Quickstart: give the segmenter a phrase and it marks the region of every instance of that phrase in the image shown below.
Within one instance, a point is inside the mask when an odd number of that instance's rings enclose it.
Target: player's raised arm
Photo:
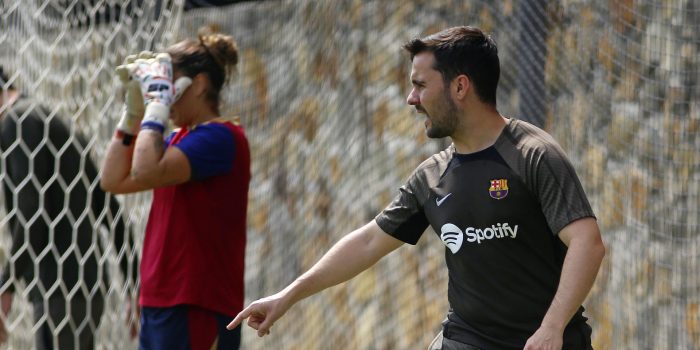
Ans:
[[[297,302],[311,295],[350,279],[375,264],[379,259],[401,246],[403,242],[384,232],[374,220],[369,223],[345,236],[340,240],[312,267],[280,292],[253,302],[236,316],[227,328],[232,329],[238,326],[243,320],[248,319],[248,325],[258,331],[258,336],[268,335],[274,322],[283,316],[289,308]]]
[[[167,53],[154,54],[145,50],[137,56],[128,56],[124,65],[117,67],[116,72],[126,91],[126,106],[110,144],[102,166],[101,188],[113,193],[128,193],[141,191],[158,187],[183,183],[191,178],[191,169],[187,157],[175,148],[165,149],[163,134],[168,125],[171,106],[192,83],[191,78],[184,76],[174,80],[171,58]]]
[[[110,143],[104,160],[101,166],[101,172],[100,183],[103,190],[113,193],[120,183],[127,179],[131,170],[131,166],[134,148],[134,142],[140,128],[140,124],[144,115],[144,103],[140,86],[139,81],[130,79],[127,67],[136,63],[137,55],[130,55],[125,60],[124,64],[116,68],[117,75],[125,91],[125,105],[115,133]]]

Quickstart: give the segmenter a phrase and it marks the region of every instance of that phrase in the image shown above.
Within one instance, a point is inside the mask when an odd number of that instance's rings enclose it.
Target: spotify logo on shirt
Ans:
[[[442,226],[440,237],[443,242],[452,252],[454,254],[458,252],[465,240],[465,234],[466,236],[466,242],[480,244],[486,240],[506,238],[516,238],[518,230],[518,225],[512,227],[507,223],[498,223],[489,227],[481,228],[468,227],[463,231],[453,224],[447,223]]]

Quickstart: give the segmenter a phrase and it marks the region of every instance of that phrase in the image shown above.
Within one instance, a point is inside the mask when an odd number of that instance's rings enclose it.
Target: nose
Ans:
[[[420,104],[420,100],[417,93],[415,89],[412,89],[408,96],[407,97],[407,101],[406,99],[407,104],[412,105],[418,105]]]

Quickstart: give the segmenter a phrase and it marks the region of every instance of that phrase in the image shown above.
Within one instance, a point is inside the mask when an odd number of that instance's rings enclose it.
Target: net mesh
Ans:
[[[490,32],[499,46],[502,70],[498,99],[500,113],[540,124],[558,140],[571,159],[596,212],[608,250],[601,272],[585,304],[592,323],[595,349],[684,349],[700,347],[700,299],[698,274],[700,198],[700,97],[699,89],[700,7],[693,1],[658,2],[648,1],[467,1],[447,0],[383,1],[373,0],[304,1],[254,1],[216,8],[184,9],[185,1],[6,1],[0,4],[3,31],[0,35],[0,62],[11,75],[9,81],[36,97],[70,125],[72,134],[83,132],[90,140],[81,155],[99,163],[123,102],[112,76],[113,68],[125,55],[145,49],[159,50],[185,37],[193,37],[200,26],[214,24],[237,39],[242,52],[237,76],[225,94],[226,114],[240,115],[249,138],[253,160],[246,269],[246,297],[249,301],[278,291],[318,260],[331,244],[348,232],[372,219],[394,196],[398,188],[421,161],[447,145],[446,140],[428,140],[414,112],[405,104],[410,66],[400,47],[404,41],[455,25],[471,24]],[[244,328],[242,348],[327,349],[424,349],[439,330],[447,309],[444,246],[428,231],[416,247],[401,248],[349,282],[302,301],[276,323],[271,336],[260,339]],[[116,267],[121,247],[112,247],[108,228],[99,262],[111,268],[110,281],[98,290],[106,300],[104,316],[97,327],[99,348],[136,347],[129,337],[124,303],[133,285]],[[36,323],[29,303],[19,296],[6,319],[12,348],[30,348]],[[119,196],[120,212],[133,229],[137,252],[150,200],[148,194]],[[8,231],[13,212],[6,208],[0,221],[0,231]],[[3,260],[11,260],[9,235],[2,235]],[[22,282],[10,280],[20,293],[27,287]]]
[[[123,96],[113,78],[114,67],[127,55],[145,49],[160,49],[176,35],[183,8],[182,2],[145,1],[1,1],[0,6],[0,61],[8,80],[1,83],[4,94],[12,85],[33,100],[20,115],[15,109],[3,108],[0,112],[18,128],[42,127],[43,140],[27,139],[26,130],[12,140],[3,139],[3,150],[0,156],[0,178],[4,186],[4,207],[0,214],[0,257],[4,266],[9,266],[0,291],[16,290],[11,312],[2,318],[10,336],[6,346],[12,349],[31,349],[41,326],[46,326],[54,344],[70,344],[59,340],[58,335],[77,341],[86,332],[96,334],[98,348],[136,348],[136,342],[128,335],[135,320],[127,305],[136,298],[137,279],[133,272],[138,260],[139,238],[131,245],[124,237],[124,222],[127,236],[134,233],[142,237],[148,207],[148,193],[120,198],[120,203],[85,194],[94,192],[100,184],[94,173],[113,131],[123,103]],[[24,173],[13,161],[13,151],[31,159],[29,171]],[[92,314],[104,309],[102,317],[81,318],[79,299],[86,300]],[[39,205],[23,207],[24,195],[38,193]],[[21,261],[27,258],[32,260],[19,272]],[[79,283],[71,283],[69,276],[78,274]],[[43,170],[41,162],[53,164],[49,170]],[[30,122],[37,115],[42,121],[35,125]],[[86,225],[94,236],[85,236]],[[66,131],[66,137],[58,136],[59,130]],[[121,262],[127,265],[124,269],[117,268]],[[36,234],[47,236],[43,241]]]

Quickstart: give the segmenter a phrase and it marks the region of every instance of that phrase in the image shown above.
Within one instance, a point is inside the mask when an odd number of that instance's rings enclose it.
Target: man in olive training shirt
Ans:
[[[449,273],[448,297],[450,306],[442,331],[430,345],[430,349],[591,349],[591,332],[581,306],[597,275],[605,250],[595,218],[578,178],[562,149],[547,133],[523,121],[502,116],[496,108],[496,92],[500,71],[497,48],[493,40],[475,27],[454,27],[404,45],[412,61],[411,82],[413,87],[406,101],[423,115],[427,136],[434,138],[450,137],[453,143],[446,149],[424,161],[411,175],[394,200],[374,220],[344,237],[308,271],[280,292],[252,303],[228,325],[232,329],[245,319],[262,336],[268,334],[272,325],[297,301],[355,276],[404,243],[415,244],[429,225],[445,246],[445,258]]]

